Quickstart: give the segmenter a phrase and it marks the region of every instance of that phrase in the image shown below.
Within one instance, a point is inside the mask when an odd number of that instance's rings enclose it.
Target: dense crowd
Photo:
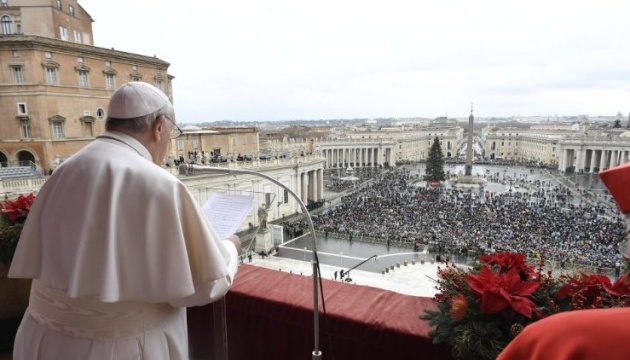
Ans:
[[[607,207],[593,202],[575,205],[565,188],[559,187],[542,188],[535,192],[469,192],[456,189],[418,187],[413,185],[414,176],[403,168],[389,173],[381,174],[376,181],[345,197],[340,205],[331,208],[314,219],[317,228],[322,231],[352,235],[356,240],[364,236],[373,238],[378,237],[395,240],[406,239],[435,246],[441,251],[463,253],[471,249],[483,252],[506,250],[522,252],[530,256],[544,255],[547,259],[557,260],[561,263],[570,262],[580,262],[597,266],[613,267],[619,260],[618,244],[625,239],[626,230],[623,220],[615,214],[611,214]]]

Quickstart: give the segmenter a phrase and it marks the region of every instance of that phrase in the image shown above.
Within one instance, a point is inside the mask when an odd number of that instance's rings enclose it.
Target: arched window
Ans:
[[[0,19],[0,23],[2,24],[2,33],[5,34],[13,34],[12,27],[12,21],[10,17],[5,15]]]

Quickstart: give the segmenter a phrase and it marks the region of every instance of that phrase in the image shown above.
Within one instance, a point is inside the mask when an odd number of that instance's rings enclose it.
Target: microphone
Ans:
[[[314,349],[312,353],[312,360],[318,360],[322,358],[322,353],[319,348],[319,322],[318,297],[319,293],[317,283],[319,273],[320,275],[316,241],[316,235],[313,223],[309,212],[306,206],[299,196],[291,189],[277,180],[267,175],[254,170],[240,169],[234,169],[187,164],[187,174],[192,175],[198,174],[235,175],[249,175],[263,178],[277,185],[288,192],[298,203],[306,217],[311,231],[313,252],[312,251],[313,281],[313,301],[314,323]]]

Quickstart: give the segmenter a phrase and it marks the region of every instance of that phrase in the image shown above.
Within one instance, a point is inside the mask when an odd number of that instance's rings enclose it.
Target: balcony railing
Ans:
[[[323,279],[323,295],[326,303],[320,302],[320,329],[322,358],[351,359],[451,359],[450,349],[440,345],[434,345],[428,337],[429,327],[427,322],[417,318],[428,308],[435,309],[436,305],[431,298],[409,296],[370,287]],[[231,360],[270,359],[309,359],[313,350],[313,314],[312,281],[310,276],[304,276],[279,270],[272,270],[245,264],[240,267],[234,285],[226,296],[227,338],[227,358]],[[213,335],[215,320],[212,304],[188,309],[189,338],[191,359],[213,359],[218,345]],[[325,304],[326,314],[322,311]]]

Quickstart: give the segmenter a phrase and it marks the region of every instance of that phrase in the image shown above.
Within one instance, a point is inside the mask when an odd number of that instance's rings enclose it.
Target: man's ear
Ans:
[[[163,135],[162,132],[165,125],[165,122],[164,115],[160,115],[153,123],[151,127],[151,133],[152,137],[156,140],[160,140]]]

